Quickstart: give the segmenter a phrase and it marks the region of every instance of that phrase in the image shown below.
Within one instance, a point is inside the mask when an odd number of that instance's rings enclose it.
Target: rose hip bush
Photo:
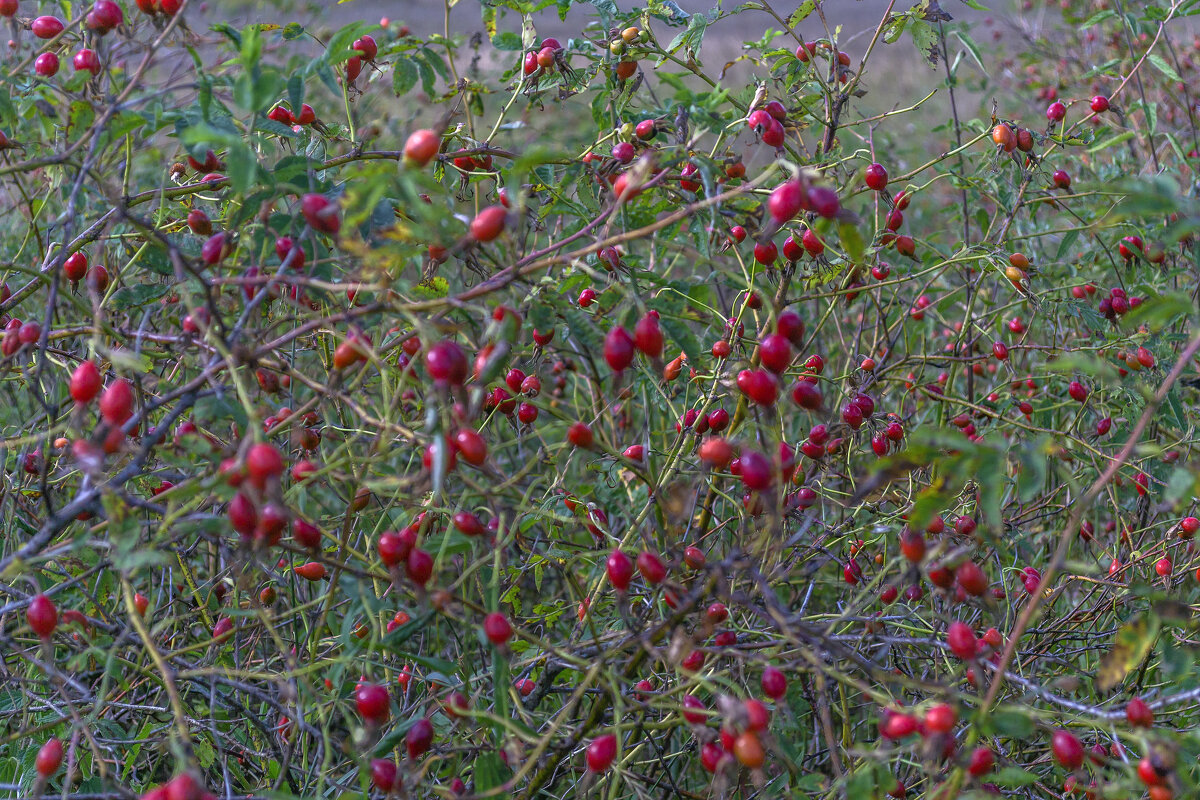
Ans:
[[[1198,790],[1196,476],[1198,226],[1195,2],[1075,0],[964,24],[959,3],[895,5],[852,37],[811,0],[782,11],[764,0],[697,11],[670,4],[504,2],[482,5],[480,35],[413,30],[387,20],[312,31],[284,18],[243,28],[203,23],[179,0],[4,1],[12,35],[0,93],[6,477],[0,550],[0,791],[11,797],[691,797],[1195,797]],[[724,66],[702,55],[731,19],[764,32]],[[895,92],[895,51],[917,48],[924,88],[910,97]],[[580,25],[569,38],[543,35],[558,13]]]

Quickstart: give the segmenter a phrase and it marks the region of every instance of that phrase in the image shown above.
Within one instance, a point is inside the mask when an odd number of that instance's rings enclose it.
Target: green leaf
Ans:
[[[918,50],[931,65],[937,65],[940,52],[937,33],[932,25],[917,19],[913,18],[909,24],[908,29]]]
[[[989,775],[988,780],[998,786],[1007,788],[1027,786],[1037,782],[1039,778],[1037,774],[1015,767],[1005,767]]]
[[[591,3],[599,13],[602,19],[606,22],[614,18],[620,13],[614,0],[591,0]]]
[[[1180,317],[1188,318],[1194,315],[1195,310],[1186,293],[1180,292],[1149,297],[1127,314],[1123,323],[1134,329],[1142,325],[1146,325],[1153,330],[1164,328]]]
[[[497,752],[491,751],[475,759],[473,773],[475,791],[480,794],[485,794],[489,791],[504,784],[511,772]]]
[[[909,22],[910,16],[909,12],[905,12],[895,16],[888,24],[883,33],[883,39],[885,43],[893,44],[900,39]]]
[[[171,287],[166,284],[149,283],[123,287],[114,292],[108,303],[112,308],[120,310],[140,307],[165,295]]]
[[[1060,242],[1056,252],[1055,261],[1064,261],[1080,235],[1080,231],[1077,229],[1069,231],[1065,234]]]
[[[866,245],[861,233],[855,224],[851,222],[839,222],[838,227],[839,238],[845,252],[854,263],[861,263],[865,257]]]
[[[998,709],[989,716],[989,724],[999,734],[1017,740],[1023,740],[1029,738],[1034,733],[1034,724],[1027,712],[1014,710]]]
[[[1089,29],[1106,20],[1116,17],[1116,12],[1112,10],[1103,10],[1089,18],[1080,25],[1080,29]]]
[[[252,149],[239,141],[239,146],[232,146],[226,151],[227,173],[234,191],[245,192],[255,184],[259,172],[257,159]]]
[[[240,50],[242,45],[242,34],[227,23],[219,22],[210,26],[210,30],[222,34],[228,39]]]
[[[708,22],[701,14],[695,14],[690,17],[688,27],[675,36],[666,48],[666,52],[673,54],[685,46],[689,53],[694,53],[699,50]]]
[[[403,57],[395,61],[393,75],[393,90],[398,96],[406,94],[417,84],[419,76],[417,67],[409,58]]]
[[[243,29],[241,38],[240,59],[247,73],[253,72],[262,56],[262,44],[260,32],[256,25],[250,25]]]
[[[1151,53],[1146,57],[1155,67],[1173,82],[1182,82],[1183,80],[1171,65],[1170,65],[1159,55],[1155,53]]]
[[[352,48],[353,42],[371,26],[362,21],[358,21],[344,27],[331,37],[321,60],[327,65],[333,66],[347,61],[351,58],[360,54]]]
[[[436,77],[428,62],[424,59],[415,61],[417,70],[419,74],[422,89],[426,95],[432,96]]]
[[[660,323],[664,331],[682,350],[690,363],[694,365],[703,363],[703,349],[699,341],[686,323],[678,319],[666,316],[660,317]]]
[[[284,26],[281,32],[281,36],[285,41],[289,41],[297,39],[301,37],[305,34],[305,29],[299,23],[291,22]]]
[[[491,42],[496,49],[502,51],[518,51],[522,49],[522,41],[520,35],[510,31],[505,31],[497,34],[491,38]]]
[[[289,104],[292,109],[299,109],[303,104],[305,97],[305,88],[303,79],[301,75],[297,73],[290,76],[287,82],[287,88]]]
[[[1088,148],[1088,153],[1094,153],[1132,139],[1136,135],[1131,131],[1125,131],[1106,140],[1097,143]]]

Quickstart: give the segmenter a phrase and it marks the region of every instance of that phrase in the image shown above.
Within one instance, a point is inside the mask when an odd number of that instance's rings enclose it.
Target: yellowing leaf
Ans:
[[[1146,657],[1156,640],[1160,625],[1159,618],[1151,615],[1142,615],[1121,627],[1115,635],[1112,648],[1101,660],[1095,676],[1095,685],[1098,692],[1107,693],[1118,687],[1129,673]]]

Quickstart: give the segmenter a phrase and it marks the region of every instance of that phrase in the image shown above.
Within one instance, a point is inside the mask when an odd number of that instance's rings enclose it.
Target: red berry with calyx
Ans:
[[[441,137],[435,132],[428,129],[420,129],[410,134],[405,144],[404,151],[405,164],[412,167],[424,167],[435,158],[441,146]]]
[[[840,202],[835,190],[825,186],[811,186],[808,191],[807,201],[810,208],[821,217],[828,218],[833,218],[837,216],[840,210]]]
[[[957,568],[955,577],[957,582],[967,594],[977,597],[981,596],[986,592],[988,583],[986,576],[981,567],[972,561],[966,561]]]
[[[201,249],[201,258],[204,263],[210,266],[216,265],[233,251],[233,245],[228,234],[224,232],[218,232],[205,241]]]
[[[30,24],[30,29],[34,36],[40,39],[49,39],[53,38],[62,32],[65,27],[64,23],[56,17],[47,15],[35,17]]]
[[[292,535],[295,542],[301,546],[310,549],[316,549],[321,545],[322,535],[320,528],[307,520],[297,517],[292,521]]]
[[[378,758],[372,760],[370,766],[370,772],[372,783],[377,789],[386,794],[390,793],[396,784],[398,769],[394,761]]]
[[[792,349],[788,338],[780,333],[766,335],[760,343],[759,352],[761,364],[773,373],[782,373],[790,366],[792,359]]]
[[[1060,169],[1054,171],[1052,174],[1052,180],[1056,188],[1067,190],[1071,188],[1071,180],[1070,175],[1064,170]]]
[[[593,772],[598,773],[608,770],[615,759],[618,745],[617,738],[614,734],[606,734],[592,740],[586,749],[586,760],[588,769]]]
[[[659,322],[659,314],[655,311],[649,311],[639,320],[635,327],[634,338],[635,347],[644,354],[652,358],[659,358],[663,354],[664,338]]]
[[[805,326],[803,320],[796,311],[789,309],[780,313],[776,325],[776,332],[797,347],[802,346],[805,333]]]
[[[789,235],[785,240],[782,249],[785,260],[789,262],[795,262],[801,259],[805,252],[801,245],[798,243],[794,237]]]
[[[790,180],[774,188],[768,200],[768,211],[773,221],[778,225],[782,225],[796,216],[800,211],[805,201],[805,195],[804,188],[798,180]]]
[[[743,394],[759,405],[764,406],[772,406],[778,398],[778,381],[770,372],[762,369],[757,370],[741,370],[736,377],[736,384]]]
[[[747,489],[754,491],[763,491],[769,488],[773,482],[773,471],[769,458],[756,451],[748,450],[743,452],[740,458],[740,464],[741,478]]]
[[[432,576],[434,565],[433,556],[425,550],[413,547],[404,563],[407,577],[416,584],[423,586],[427,584]]]
[[[769,266],[775,263],[778,258],[778,249],[774,242],[769,241],[756,243],[754,249],[753,253],[755,261],[765,266]]]
[[[102,377],[98,368],[92,361],[85,361],[80,363],[72,373],[69,389],[72,398],[76,404],[85,405],[89,403],[99,394],[102,387]]]
[[[586,423],[580,422],[575,422],[568,428],[568,441],[574,446],[580,448],[587,448],[591,447],[594,441],[594,436],[592,430]]]
[[[42,77],[52,77],[57,74],[60,64],[59,58],[54,52],[48,52],[40,54],[35,60],[34,65],[35,73]]]
[[[733,449],[726,439],[714,436],[704,438],[697,452],[701,460],[714,469],[723,469],[729,464],[733,456]]]
[[[820,410],[822,403],[822,395],[816,384],[803,380],[796,383],[792,390],[792,398],[796,405],[802,408],[810,410]]]
[[[989,747],[981,746],[975,749],[971,754],[968,764],[968,772],[975,777],[981,777],[991,772],[995,765],[995,757]]]
[[[421,718],[408,730],[405,736],[405,745],[407,753],[410,759],[416,759],[428,751],[432,744],[434,733],[434,729],[431,722],[428,718]]]
[[[782,671],[771,666],[765,668],[761,677],[761,687],[764,694],[774,700],[778,700],[785,696],[787,689],[787,681],[786,677]]]
[[[35,767],[38,774],[44,778],[48,778],[58,770],[61,764],[63,756],[63,746],[59,739],[52,737],[46,741],[38,751],[35,761]]]
[[[387,531],[380,535],[377,545],[378,552],[383,563],[388,566],[394,566],[406,561],[413,547],[413,541],[401,533]],[[415,535],[411,538],[415,540]]]
[[[1094,95],[1090,101],[1090,106],[1093,112],[1098,114],[1107,111],[1110,106],[1109,99],[1103,95]]]
[[[512,635],[512,628],[506,617],[501,612],[491,612],[485,618],[483,624],[484,633],[490,642],[498,647],[506,644]]]
[[[94,75],[98,75],[102,69],[99,57],[95,51],[87,48],[84,48],[75,53],[72,58],[72,62],[75,72],[86,71],[90,72]]]
[[[606,336],[603,349],[605,361],[614,372],[620,373],[632,364],[636,348],[634,339],[624,327],[614,326]]]
[[[666,567],[659,556],[649,551],[643,551],[637,556],[636,566],[646,582],[651,585],[658,585],[666,578],[667,572]]]
[[[889,176],[887,170],[880,163],[873,163],[867,167],[864,175],[867,186],[872,190],[877,192],[882,191],[887,185]]]
[[[856,430],[861,427],[864,421],[864,416],[859,406],[853,403],[848,403],[842,407],[841,414],[842,420],[853,429]]]
[[[1185,539],[1193,537],[1200,528],[1200,519],[1189,516],[1180,521],[1180,537]]]
[[[76,252],[69,256],[63,263],[63,273],[66,278],[72,282],[76,282],[83,279],[86,274],[88,266],[88,261],[86,255],[81,252]]]
[[[469,227],[471,238],[481,243],[485,243],[495,240],[504,230],[508,211],[501,205],[493,205],[482,210],[472,221]]]
[[[606,570],[609,581],[617,591],[623,592],[628,589],[634,573],[634,562],[622,551],[618,549],[611,552],[606,561]]]
[[[468,359],[461,347],[456,342],[449,340],[441,340],[426,350],[426,367],[430,375],[438,385],[460,386],[466,381],[469,370]]]
[[[1154,723],[1154,713],[1146,703],[1140,697],[1133,697],[1126,706],[1126,716],[1129,723],[1135,727],[1152,727]]]
[[[378,52],[378,46],[375,39],[369,35],[364,35],[354,41],[351,48],[361,53],[361,58],[365,61],[369,63],[374,61]]]
[[[948,733],[952,731],[957,722],[957,715],[953,707],[946,704],[939,704],[930,708],[925,714],[924,723],[926,730],[932,733]]]
[[[277,449],[269,443],[257,443],[248,450],[246,456],[246,466],[247,474],[253,484],[260,489],[265,488],[268,482],[279,477],[284,469],[283,458]]]
[[[977,655],[978,649],[976,637],[970,626],[960,621],[956,621],[951,623],[947,630],[947,643],[954,655],[963,660],[973,659]]]
[[[1068,393],[1071,398],[1077,402],[1082,403],[1086,401],[1089,393],[1087,387],[1078,381],[1072,381],[1068,386]]]
[[[301,199],[301,212],[309,226],[315,230],[325,234],[335,235],[339,232],[341,223],[338,205],[322,194],[310,193],[304,195]]]
[[[1140,759],[1137,768],[1137,775],[1147,787],[1157,787],[1161,785],[1164,776],[1159,772],[1151,758],[1148,756]]]
[[[1140,237],[1131,235],[1123,238],[1118,246],[1119,253],[1124,259],[1129,260],[1133,259],[1137,255],[1143,254],[1143,242]],[[1123,295],[1114,295],[1114,297],[1120,297],[1124,299]]]
[[[102,418],[111,425],[122,425],[132,416],[134,397],[132,386],[125,379],[117,379],[106,388],[100,398],[99,407]]]
[[[881,727],[881,733],[885,739],[898,740],[903,739],[917,732],[920,723],[914,716],[908,714],[891,712],[884,717]]]
[[[51,599],[44,594],[39,593],[32,600],[30,605],[26,611],[26,618],[30,627],[36,635],[43,639],[47,639],[52,635],[58,624],[58,613],[55,605]]]
[[[358,712],[366,721],[378,725],[386,721],[390,713],[390,697],[388,691],[384,686],[366,683],[361,683],[356,688],[354,697]]]
[[[197,235],[208,236],[212,234],[213,228],[211,221],[205,212],[199,209],[191,209],[187,216],[187,223],[190,230]]]
[[[1068,731],[1060,729],[1054,732],[1051,739],[1051,748],[1054,758],[1064,767],[1070,770],[1078,769],[1082,765],[1085,755],[1083,746],[1077,737]]]
[[[458,453],[465,461],[473,466],[482,466],[486,461],[488,450],[486,442],[482,436],[476,431],[464,428],[455,433],[454,446]]]
[[[1066,108],[1063,103],[1056,101],[1048,105],[1046,112],[1047,119],[1053,122],[1061,121],[1065,118]]]
[[[294,567],[294,572],[303,579],[314,582],[322,580],[327,575],[327,570],[325,566],[319,562],[310,562]]]

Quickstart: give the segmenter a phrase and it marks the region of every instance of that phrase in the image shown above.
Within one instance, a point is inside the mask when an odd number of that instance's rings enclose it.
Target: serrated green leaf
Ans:
[[[1172,81],[1177,82],[1182,82],[1182,79],[1176,70],[1161,56],[1156,53],[1149,53],[1147,58],[1156,68]]]

